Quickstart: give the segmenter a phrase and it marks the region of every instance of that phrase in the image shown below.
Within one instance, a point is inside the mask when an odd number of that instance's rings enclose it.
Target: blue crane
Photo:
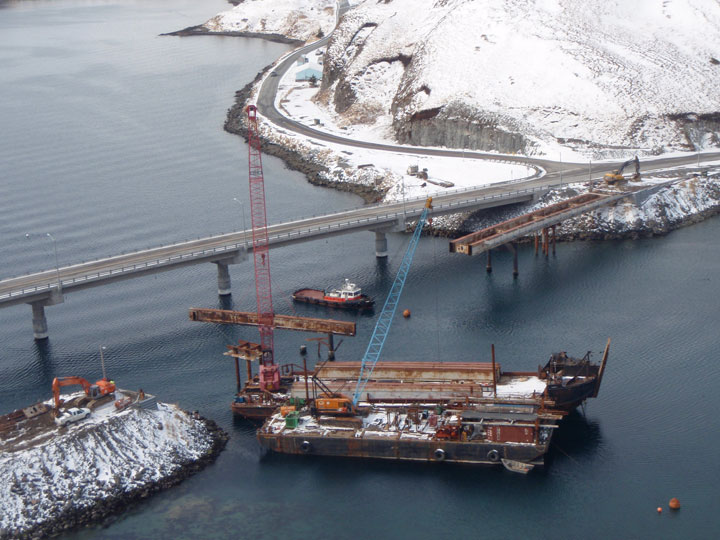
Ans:
[[[378,361],[392,322],[413,258],[421,233],[431,206],[432,198],[428,198],[419,219],[391,289],[376,324],[370,341],[362,360],[359,377],[353,397],[353,406],[356,406],[363,391]]]

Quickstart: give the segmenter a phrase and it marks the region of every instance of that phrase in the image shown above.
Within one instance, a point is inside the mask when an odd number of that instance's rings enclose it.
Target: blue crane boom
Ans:
[[[412,261],[421,233],[431,206],[432,198],[428,198],[417,224],[393,284],[374,329],[371,339],[361,363],[360,373],[353,397],[353,405],[356,406],[365,387],[370,378],[379,358],[390,328]]]

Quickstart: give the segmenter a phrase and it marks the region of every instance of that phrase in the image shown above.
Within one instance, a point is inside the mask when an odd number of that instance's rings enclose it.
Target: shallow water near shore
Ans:
[[[713,412],[718,409],[720,290],[720,219],[714,218],[659,239],[559,245],[556,257],[535,257],[529,245],[520,249],[520,278],[513,280],[511,254],[501,251],[493,255],[494,273],[486,274],[484,259],[449,254],[446,239],[422,238],[400,302],[413,316],[395,321],[382,356],[385,360],[489,360],[491,343],[504,370],[532,370],[559,349],[579,357],[591,349],[597,361],[608,337],[612,339],[608,369],[598,398],[567,420],[554,440],[549,467],[522,477],[500,469],[263,455],[255,439],[253,425],[232,417],[229,406],[235,387],[233,364],[222,354],[236,339],[258,340],[257,330],[189,322],[189,307],[218,307],[252,310],[255,305],[251,262],[231,267],[233,298],[218,299],[215,267],[209,263],[67,295],[64,305],[47,308],[50,339],[34,343],[28,305],[0,310],[0,414],[49,396],[53,376],[101,377],[98,346],[104,345],[108,373],[122,388],[143,389],[217,421],[232,437],[217,462],[187,481],[138,505],[108,526],[69,533],[63,538],[431,538],[491,536],[497,538],[711,538],[720,534],[716,487],[720,482],[715,453],[720,441]],[[0,183],[0,278],[54,267],[53,234],[61,264],[242,228],[244,212],[232,197],[247,201],[247,148],[241,139],[221,131],[233,94],[288,48],[282,44],[232,37],[158,37],[162,33],[198,24],[230,6],[223,1],[157,0],[0,2],[0,118],[0,162],[3,168]],[[358,321],[357,337],[342,340],[338,360],[358,360],[364,352],[377,316],[360,316],[289,302],[296,288],[336,286],[349,277],[377,299],[386,296],[406,247],[407,235],[389,235],[389,259],[376,260],[372,234],[363,233],[274,250],[271,254],[275,311]],[[269,222],[273,223],[361,205],[359,197],[314,187],[274,158],[264,157]],[[277,358],[299,363],[299,346],[308,345],[310,364],[318,358],[312,335],[276,332]],[[666,508],[670,497],[679,498],[684,508],[675,514]]]

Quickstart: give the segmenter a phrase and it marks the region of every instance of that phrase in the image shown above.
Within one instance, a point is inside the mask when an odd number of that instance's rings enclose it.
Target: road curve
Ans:
[[[266,76],[259,90],[256,105],[260,113],[268,120],[280,128],[322,141],[371,150],[407,153],[416,155],[513,162],[527,165],[560,175],[569,176],[601,174],[618,168],[622,162],[591,164],[556,161],[525,156],[436,148],[428,148],[389,144],[351,139],[312,128],[285,116],[274,106],[280,79],[294,63],[298,57],[327,44],[332,34],[323,38],[288,54],[274,69],[278,76]],[[642,170],[648,171],[719,160],[720,152],[716,152],[666,158],[642,159]]]

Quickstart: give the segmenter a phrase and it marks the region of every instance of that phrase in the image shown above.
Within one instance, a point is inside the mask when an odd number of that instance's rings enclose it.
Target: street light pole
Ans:
[[[247,239],[246,224],[245,219],[244,206],[242,202],[237,198],[233,198],[233,200],[239,204],[240,204],[242,213],[243,226],[244,240],[245,248],[247,251]]]
[[[55,260],[56,272],[56,277],[58,284],[58,291],[60,298],[62,295],[62,287],[59,270],[59,266],[57,250],[57,245],[56,240],[52,234],[48,232],[46,235],[48,237],[52,240]],[[32,236],[30,233],[26,233],[25,235],[28,239]]]
[[[560,185],[562,188],[563,180],[563,175],[562,177],[563,172],[562,167],[562,156],[560,151],[559,153],[560,171]]]
[[[56,266],[56,271],[58,283],[58,291],[59,295],[62,295],[62,286],[59,271],[59,267],[57,251],[57,244],[55,239],[53,235],[49,232],[45,234],[52,240],[53,244],[55,258]]]
[[[103,351],[106,350],[106,347],[101,345],[100,348],[101,365],[102,367],[103,379],[107,380]]]

